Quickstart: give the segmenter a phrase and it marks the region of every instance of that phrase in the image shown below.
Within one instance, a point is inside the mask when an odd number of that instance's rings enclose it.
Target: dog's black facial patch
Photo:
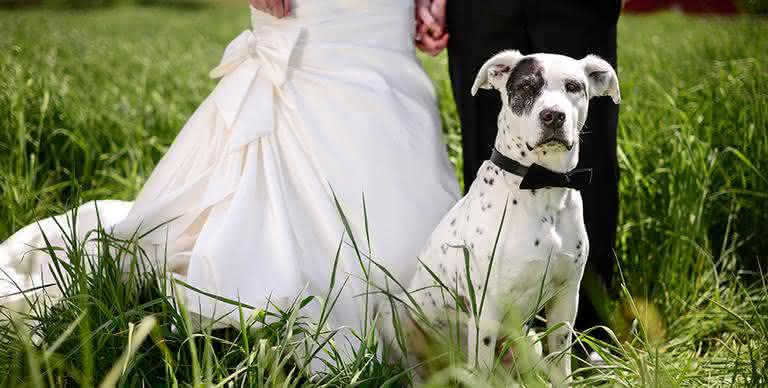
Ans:
[[[541,94],[546,82],[543,76],[543,67],[534,59],[529,57],[521,60],[512,71],[507,82],[507,91],[508,101],[511,111],[518,116],[530,113],[536,100]]]

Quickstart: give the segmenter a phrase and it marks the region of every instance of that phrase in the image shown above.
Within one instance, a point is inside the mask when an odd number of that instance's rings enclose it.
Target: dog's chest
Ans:
[[[423,258],[438,274],[449,275],[446,283],[458,285],[459,291],[465,291],[466,259],[460,246],[466,246],[470,255],[472,282],[478,287],[484,283],[491,256],[494,258],[488,283],[489,295],[495,299],[512,300],[518,309],[528,312],[540,297],[539,292],[543,288],[546,294],[551,294],[568,282],[580,279],[587,253],[586,234],[581,217],[580,201],[574,201],[573,192],[562,189],[546,189],[534,191],[518,190],[519,178],[502,172],[492,167],[484,167],[465,198],[448,214],[433,235]]]
[[[504,240],[500,239],[496,257],[493,288],[489,290],[499,298],[509,298],[527,314],[540,297],[547,298],[570,281],[580,278],[585,261],[586,246],[581,242],[587,238],[581,235],[571,212],[563,204],[549,203],[542,199],[532,206],[523,206],[518,210],[509,212],[509,222],[505,222]],[[543,191],[535,195],[546,195]],[[544,295],[538,295],[543,291]]]
[[[574,217],[574,211],[569,206],[568,195],[561,189],[545,189],[536,191],[519,191],[513,193],[512,204],[508,208],[497,249],[496,262],[497,287],[499,292],[517,294],[522,290],[531,289],[531,283],[540,284],[546,273],[545,285],[550,282],[554,285],[564,283],[577,274],[584,261],[580,260],[586,247],[580,242],[586,238],[580,235],[580,229],[577,224],[579,220]]]

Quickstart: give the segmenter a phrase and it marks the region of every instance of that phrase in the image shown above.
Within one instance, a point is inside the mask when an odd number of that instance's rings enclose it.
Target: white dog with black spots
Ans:
[[[583,217],[582,200],[579,191],[570,187],[519,188],[523,177],[506,171],[489,159],[481,167],[467,194],[446,215],[434,231],[420,257],[424,265],[415,274],[408,288],[416,305],[400,293],[407,306],[396,302],[380,309],[379,328],[395,353],[405,345],[405,358],[410,365],[423,360],[424,354],[407,347],[422,344],[425,331],[418,321],[426,319],[438,330],[450,330],[458,325],[449,323],[459,309],[461,337],[466,336],[469,363],[486,367],[493,366],[502,322],[514,314],[518,319],[535,313],[543,303],[549,328],[560,325],[547,335],[547,347],[554,364],[550,378],[554,385],[570,383],[571,366],[570,355],[572,326],[577,314],[579,288],[589,249]],[[545,54],[523,55],[517,51],[504,51],[489,59],[479,71],[472,89],[473,96],[479,89],[497,89],[503,103],[498,119],[498,132],[494,148],[502,157],[518,163],[524,168],[536,164],[556,173],[573,171],[578,161],[580,132],[586,120],[589,100],[594,97],[608,95],[617,104],[620,100],[617,76],[610,64],[598,57],[591,55],[579,60],[559,55]],[[396,307],[399,330],[394,327],[392,306]],[[468,292],[468,273],[475,292]],[[457,298],[451,298],[445,287],[455,291]],[[477,308],[484,296],[482,312]],[[475,298],[475,308],[471,302],[472,293]]]

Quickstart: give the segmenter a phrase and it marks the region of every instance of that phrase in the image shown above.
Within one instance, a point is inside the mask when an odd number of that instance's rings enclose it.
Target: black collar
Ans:
[[[528,167],[524,166],[518,162],[504,155],[494,147],[490,161],[500,168],[505,171],[523,178],[519,187],[524,190],[531,190],[550,187],[559,187],[572,188],[578,190],[582,189],[591,182],[592,170],[588,168],[579,169],[575,169],[565,173],[560,173],[552,171],[535,163]]]

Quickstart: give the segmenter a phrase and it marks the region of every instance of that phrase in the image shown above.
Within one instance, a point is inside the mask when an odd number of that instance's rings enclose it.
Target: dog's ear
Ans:
[[[506,50],[494,56],[490,59],[482,66],[477,75],[470,93],[474,96],[479,89],[490,89],[495,88],[499,91],[503,86],[504,82],[511,72],[511,71],[520,59],[524,57],[518,50]]]
[[[588,80],[588,98],[609,95],[615,104],[619,104],[621,99],[617,74],[611,65],[606,61],[595,55],[589,55],[581,60]]]

